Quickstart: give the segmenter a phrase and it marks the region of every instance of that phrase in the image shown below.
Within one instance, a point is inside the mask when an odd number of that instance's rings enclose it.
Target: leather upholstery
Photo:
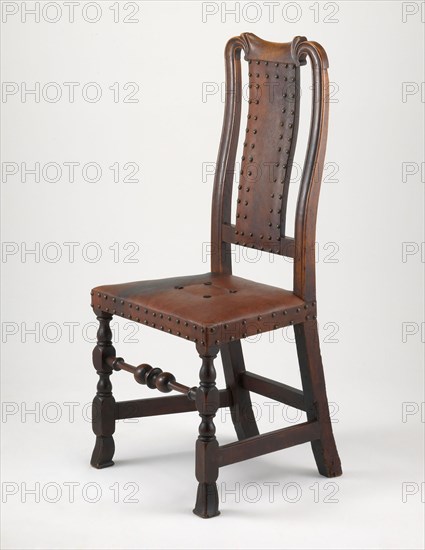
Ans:
[[[307,316],[312,319],[316,312],[316,302],[306,303],[289,291],[231,275],[206,273],[197,275],[102,286],[96,287],[92,292],[92,306],[95,311],[103,311],[121,316],[195,342],[205,347],[235,340],[288,325],[305,321]]]
[[[249,108],[238,189],[236,224],[236,242],[241,245],[276,253],[280,253],[280,242],[285,233],[286,209],[292,161],[295,147],[298,122],[299,70],[293,60],[289,63],[275,62],[262,59],[253,60],[251,51],[249,57]]]

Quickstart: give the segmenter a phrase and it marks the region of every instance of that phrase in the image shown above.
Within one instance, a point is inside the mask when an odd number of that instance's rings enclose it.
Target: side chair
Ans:
[[[319,44],[298,36],[288,43],[267,42],[248,32],[228,41],[225,49],[226,103],[213,192],[211,242],[212,251],[210,272],[196,275],[101,286],[92,289],[92,306],[99,322],[96,347],[93,352],[93,363],[99,377],[93,404],[93,431],[97,437],[90,464],[97,469],[113,466],[115,421],[121,419],[193,411],[198,410],[201,419],[196,444],[196,477],[198,484],[194,513],[204,519],[219,515],[219,502],[216,482],[221,467],[310,441],[319,473],[328,477],[340,476],[342,471],[331,425],[318,335],[315,272],[315,246],[316,218],[328,129],[328,58]],[[191,387],[180,384],[172,374],[146,364],[132,366],[116,355],[109,324],[114,314],[194,343],[202,362],[199,373],[199,385]],[[240,340],[253,335],[282,328],[293,324],[303,391],[246,370]],[[293,289],[286,290],[232,275],[231,244],[293,258]],[[289,185],[299,123],[300,69],[308,59],[312,70],[312,103],[309,136],[296,207],[294,238],[286,235],[286,218]],[[250,391],[307,412],[305,422],[259,435],[252,408]],[[115,402],[110,379],[112,372],[121,370],[132,373],[137,382],[164,393],[177,392],[183,395]],[[232,186],[240,125],[242,99],[241,58],[242,50],[249,70],[249,103],[237,199],[236,220],[231,219]],[[238,441],[220,446],[215,435],[214,417],[219,407],[229,407]],[[214,360],[219,352],[222,358],[226,389],[216,388]]]

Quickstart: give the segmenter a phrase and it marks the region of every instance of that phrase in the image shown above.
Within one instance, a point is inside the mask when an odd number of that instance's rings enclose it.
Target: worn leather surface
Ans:
[[[92,290],[92,306],[95,312],[102,311],[115,314],[198,343],[206,347],[305,321],[307,316],[312,317],[316,312],[315,303],[306,303],[290,291],[227,274],[207,273],[196,275],[100,286]]]
[[[285,235],[286,207],[292,161],[294,153],[298,120],[297,116],[298,84],[298,75],[299,71],[294,63],[285,63],[249,60],[249,103],[238,191],[236,221],[237,242],[242,245],[279,253],[281,237]]]

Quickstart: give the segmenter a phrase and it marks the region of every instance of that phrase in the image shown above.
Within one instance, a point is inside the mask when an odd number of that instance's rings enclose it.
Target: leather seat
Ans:
[[[220,274],[208,272],[204,274],[99,286],[92,290],[93,310],[106,311],[195,342],[204,342],[204,345],[221,343],[276,329],[305,320],[308,315],[311,319],[315,314],[315,302],[305,302],[290,291],[228,274]]]

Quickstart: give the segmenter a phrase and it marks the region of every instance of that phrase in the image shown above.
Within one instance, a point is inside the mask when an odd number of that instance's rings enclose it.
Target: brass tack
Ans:
[[[123,305],[124,304],[124,300],[120,300],[120,304]]]

